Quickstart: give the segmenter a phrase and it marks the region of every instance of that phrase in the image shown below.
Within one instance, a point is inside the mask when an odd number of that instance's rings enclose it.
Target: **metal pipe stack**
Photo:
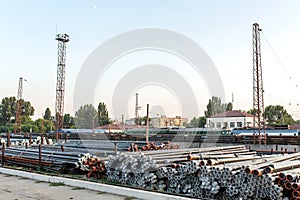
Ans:
[[[239,147],[239,149],[229,148],[226,150],[216,150],[216,148],[165,151],[151,152],[142,152],[138,153],[134,152],[122,153],[112,156],[106,164],[107,172],[106,171],[107,179],[111,181],[139,188],[164,192],[202,199],[280,199],[300,199],[300,184],[298,176],[298,172],[300,168],[299,154],[280,155],[271,155],[259,156],[251,154]],[[195,160],[191,157],[199,158]],[[188,150],[191,153],[187,154]]]
[[[78,152],[61,152],[45,150],[43,149],[41,153],[41,164],[39,158],[39,149],[29,149],[15,148],[11,147],[5,149],[4,154],[4,158],[5,164],[20,166],[28,167],[36,169],[41,167],[43,169],[48,171],[61,173],[66,174],[85,174],[89,172],[92,167],[98,166],[98,163],[93,162],[94,157],[88,153],[82,154],[78,154]],[[99,164],[100,167],[103,168],[102,165]],[[0,157],[1,162],[3,157]],[[96,159],[100,160],[99,158]]]

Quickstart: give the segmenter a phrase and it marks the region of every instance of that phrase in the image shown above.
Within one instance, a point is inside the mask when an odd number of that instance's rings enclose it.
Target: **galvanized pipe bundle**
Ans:
[[[296,170],[300,169],[299,154],[289,155],[270,155],[260,156],[249,154],[243,148],[239,147],[241,151],[234,148],[226,150],[223,149],[218,152],[215,148],[211,148],[199,150],[194,149],[188,150],[160,151],[158,154],[145,152],[135,153],[122,153],[115,156],[111,156],[109,161],[106,163],[107,171],[106,175],[109,180],[139,188],[159,191],[182,195],[202,199],[287,199],[298,199],[300,195],[300,184]],[[189,158],[199,156],[197,161]],[[287,171],[293,170],[288,175]],[[191,154],[186,154],[189,150]],[[259,165],[259,169],[254,167]],[[269,160],[274,162],[267,162]]]

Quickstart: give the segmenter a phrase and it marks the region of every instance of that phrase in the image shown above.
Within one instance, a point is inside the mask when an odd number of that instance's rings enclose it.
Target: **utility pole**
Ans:
[[[58,42],[58,54],[57,75],[56,95],[55,114],[55,123],[57,131],[56,135],[56,139],[58,139],[59,130],[63,127],[63,121],[64,105],[64,101],[65,81],[65,75],[66,55],[66,43],[69,42],[69,35],[65,34],[58,34],[56,35],[56,39]]]
[[[149,140],[149,104],[147,104],[147,112],[146,127],[146,144],[148,144]]]
[[[254,23],[253,26],[253,109],[254,113],[253,120],[253,126],[254,144],[256,140],[256,136],[258,136],[258,141],[260,145],[261,143],[262,136],[263,134],[264,144],[266,144],[265,123],[265,119],[263,114],[264,112],[264,98],[263,91],[264,93],[263,86],[262,68],[261,63],[261,53],[260,32],[261,30],[258,23]]]
[[[139,111],[141,107],[139,107],[138,102],[138,93],[135,94],[136,96],[135,111],[135,115],[136,125],[140,124],[139,123],[139,120],[138,109]]]
[[[22,132],[21,131],[21,123],[22,107],[22,103],[23,87],[23,79],[21,76],[19,79],[18,92],[16,104],[16,115],[15,119],[14,134]]]
[[[122,114],[122,133],[124,133],[124,114]]]

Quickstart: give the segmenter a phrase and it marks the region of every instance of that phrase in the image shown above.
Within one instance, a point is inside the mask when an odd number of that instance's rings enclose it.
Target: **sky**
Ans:
[[[247,0],[243,1],[235,0],[154,0],[150,1],[132,0],[109,0],[105,1],[91,0],[69,0],[63,1],[55,0],[41,1],[1,0],[0,9],[0,56],[1,75],[0,86],[0,98],[17,95],[19,76],[27,80],[23,86],[23,96],[25,100],[30,101],[36,110],[33,118],[41,117],[48,106],[54,115],[55,107],[55,98],[57,59],[57,42],[54,37],[58,33],[69,33],[70,41],[67,46],[65,101],[65,112],[74,115],[76,109],[74,105],[74,87],[82,66],[89,56],[98,46],[115,36],[130,31],[145,28],[153,28],[171,30],[186,36],[202,47],[213,62],[221,78],[225,95],[224,102],[231,102],[233,97],[233,109],[248,110],[252,108],[252,23],[259,23],[262,30],[261,37],[264,96],[265,106],[279,104],[285,107],[294,119],[300,119],[300,62],[299,58],[300,46],[300,1],[296,0]],[[198,103],[197,113],[202,116],[211,94],[204,78],[194,73],[189,64],[178,57],[164,52],[146,50],[131,53],[115,61],[98,81],[95,92],[93,105],[97,106],[97,102],[104,101],[107,105],[110,114],[113,119],[121,119],[121,113],[114,111],[113,100],[113,93],[120,80],[135,67],[148,64],[162,64],[174,69],[190,84]],[[150,104],[150,112],[151,116],[162,115],[174,116],[182,115],[184,109],[178,100],[177,94],[158,84],[138,85],[124,105],[128,112],[127,117],[134,117],[135,93],[139,93],[140,116],[146,115],[146,103]],[[194,116],[185,116],[190,118]]]

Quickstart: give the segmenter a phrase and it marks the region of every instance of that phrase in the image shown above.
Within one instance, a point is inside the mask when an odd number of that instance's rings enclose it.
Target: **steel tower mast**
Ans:
[[[18,131],[20,134],[21,130],[21,120],[20,118],[22,114],[22,103],[23,87],[23,79],[21,76],[19,79],[18,92],[16,104],[16,115],[15,120],[14,133],[16,134]]]
[[[264,98],[263,91],[264,93],[263,86],[262,70],[261,61],[261,53],[260,32],[261,30],[258,23],[254,23],[253,26],[253,110],[254,114],[253,121],[254,133],[253,131],[254,139],[254,144],[258,139],[258,141],[260,145],[263,137],[264,141],[264,144],[266,144],[265,123],[265,119],[263,114],[264,112]]]
[[[64,101],[65,81],[65,75],[66,55],[66,43],[69,42],[69,35],[65,34],[58,34],[56,35],[56,39],[58,42],[58,56],[57,75],[56,95],[56,100],[55,111],[56,115],[55,116],[55,123],[57,130],[60,130],[63,126],[63,121],[64,105]]]

